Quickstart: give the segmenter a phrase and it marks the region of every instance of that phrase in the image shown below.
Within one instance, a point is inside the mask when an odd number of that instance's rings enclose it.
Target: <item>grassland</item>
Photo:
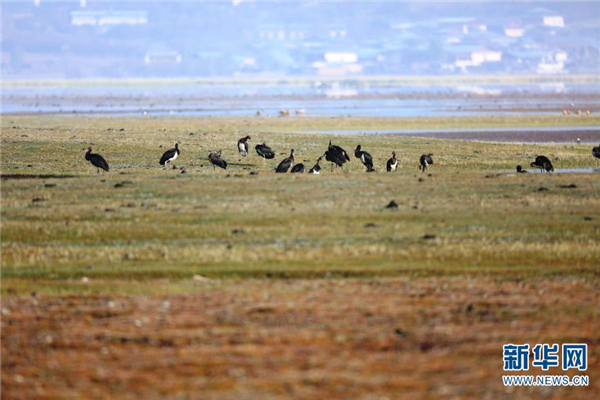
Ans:
[[[305,134],[291,133],[301,131],[519,126],[555,126],[566,119],[555,117],[505,117],[402,119],[312,118],[111,118],[3,116],[1,174],[29,175],[32,179],[2,179],[2,387],[5,398],[59,397],[134,397],[271,398],[486,397],[591,398],[599,393],[593,374],[600,363],[599,344],[600,184],[597,174],[515,174],[502,172],[544,153],[560,168],[593,167],[590,145],[469,142],[390,136]],[[591,385],[586,388],[502,388],[501,345],[507,343],[588,342]],[[368,174],[355,158],[342,171],[331,172],[327,164],[320,176],[273,174],[273,167],[294,147],[297,161],[311,167],[330,139],[350,152],[359,143],[374,156],[378,173]],[[240,161],[235,145],[238,138],[249,133],[254,144],[265,141],[279,153],[264,165],[254,152]],[[111,173],[100,175],[84,159],[84,148],[90,145],[110,162]],[[187,170],[162,170],[157,159],[178,140],[183,153],[174,164]],[[209,151],[220,149],[231,168],[214,172],[206,159]],[[382,166],[394,149],[402,162],[399,173],[385,173]],[[434,154],[435,163],[426,174],[418,172],[418,156],[426,151]],[[399,208],[384,208],[393,199]],[[33,179],[35,175],[54,175],[44,179]],[[597,116],[585,122],[597,125]]]

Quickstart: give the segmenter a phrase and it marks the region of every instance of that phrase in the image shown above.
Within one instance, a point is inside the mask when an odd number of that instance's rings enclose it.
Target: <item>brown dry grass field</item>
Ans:
[[[516,164],[527,166],[538,154],[546,154],[559,169],[595,167],[590,144],[478,142],[384,135],[330,135],[327,130],[465,128],[505,126],[557,126],[558,117],[379,118],[159,118],[3,116],[1,141],[2,301],[2,397],[8,399],[57,398],[137,398],[226,399],[283,398],[384,399],[407,398],[597,398],[600,357],[600,181],[598,173],[512,174]],[[503,343],[588,343],[588,387],[503,387]],[[325,150],[329,139],[352,153],[358,142],[373,155],[377,172],[367,174],[356,157],[341,171],[332,171],[324,162],[322,175],[275,175],[272,168],[294,147],[298,161],[310,167]],[[110,163],[112,172],[99,175],[84,159],[84,148],[90,145]],[[187,170],[162,170],[157,159],[178,140],[183,152],[174,164]],[[222,149],[229,169],[213,171],[206,159],[209,151]],[[252,147],[265,141],[277,151],[277,157],[263,164]],[[235,141],[247,134],[252,137],[250,156],[239,158]],[[402,163],[397,173],[386,173],[383,165],[393,149]],[[435,161],[427,173],[418,172],[418,156],[431,151]],[[530,368],[529,374],[542,374],[540,368]],[[393,199],[399,208],[384,208]],[[546,373],[564,374],[559,367]],[[322,134],[300,134],[304,129]],[[597,125],[598,116],[586,122]]]

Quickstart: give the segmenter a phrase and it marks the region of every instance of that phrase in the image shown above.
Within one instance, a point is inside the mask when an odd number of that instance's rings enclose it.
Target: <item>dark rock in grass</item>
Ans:
[[[406,336],[406,332],[402,329],[400,328],[396,328],[394,332],[397,335],[401,337],[405,337]]]
[[[248,174],[251,175],[258,175],[258,172],[256,171],[252,171]]]
[[[43,186],[46,188],[51,188],[56,187],[56,184],[54,183],[47,183]]]
[[[384,208],[390,208],[390,209],[394,208],[398,208],[398,204],[393,200],[392,201],[391,200],[389,204],[388,202],[388,205]]]
[[[105,212],[114,212],[117,211],[113,208],[105,208]]]
[[[582,218],[586,221],[590,221],[594,219],[593,218],[589,216],[584,216],[584,218]]]
[[[123,182],[119,182],[114,185],[115,188],[119,188],[123,187],[127,185],[131,185],[133,183],[130,181],[121,181]]]
[[[433,234],[425,234],[423,237],[423,239],[428,240],[435,239],[437,236]]]
[[[464,311],[467,313],[468,313],[472,312],[474,308],[473,304],[470,303],[464,307]]]
[[[47,201],[49,199],[38,197],[34,198],[32,200],[33,204],[34,203]]]
[[[374,223],[371,222],[369,223],[364,224],[364,228],[374,228],[378,227],[378,225]]]
[[[32,168],[33,167],[30,163],[29,165],[28,163],[27,168]]]
[[[231,231],[233,235],[234,234],[244,234],[247,232],[242,228],[236,228]]]
[[[422,182],[425,180],[423,178],[419,178],[418,181],[418,182]]]
[[[568,184],[570,185],[559,185],[560,188],[568,189],[571,188],[577,188],[577,185],[573,184]]]
[[[430,177],[434,176],[430,173],[426,176]]]
[[[540,187],[536,190],[539,192],[548,191],[549,189],[545,187]]]
[[[424,341],[420,343],[420,348],[422,352],[426,352],[432,349],[433,348],[435,344],[431,341]]]

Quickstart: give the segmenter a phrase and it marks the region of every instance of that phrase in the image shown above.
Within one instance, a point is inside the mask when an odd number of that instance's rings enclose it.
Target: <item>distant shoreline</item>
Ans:
[[[289,85],[313,83],[355,85],[371,84],[378,85],[408,85],[412,86],[427,85],[450,86],[458,84],[496,85],[511,84],[544,84],[561,83],[575,85],[600,84],[600,75],[573,75],[561,74],[559,75],[439,75],[417,76],[367,76],[333,77],[303,76],[291,77],[209,77],[155,78],[94,78],[72,79],[6,79],[1,81],[2,89],[49,87],[93,87],[116,86],[124,87],[145,85],[146,86],[162,86],[200,84],[229,85],[260,84]]]

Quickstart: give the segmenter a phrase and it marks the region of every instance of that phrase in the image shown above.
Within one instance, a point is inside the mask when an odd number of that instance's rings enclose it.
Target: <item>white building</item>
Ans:
[[[519,24],[511,24],[507,26],[506,26],[504,30],[505,35],[512,38],[517,38],[523,36],[523,35],[525,31],[523,27]]]
[[[355,63],[358,61],[358,57],[357,53],[347,52],[329,52],[324,54],[324,58],[326,62],[331,63]]]
[[[553,15],[555,16],[544,16],[543,19],[543,24],[544,26],[553,27],[559,27],[563,28],[564,26],[564,20],[562,16],[558,15]]]

